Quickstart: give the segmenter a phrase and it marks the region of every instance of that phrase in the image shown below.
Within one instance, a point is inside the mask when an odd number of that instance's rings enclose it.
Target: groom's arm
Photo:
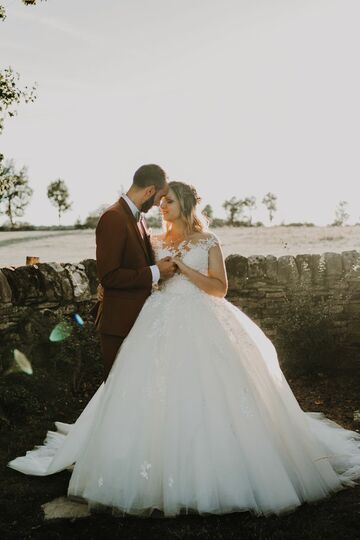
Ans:
[[[100,282],[104,288],[110,288],[125,289],[134,288],[151,289],[152,285],[152,273],[150,265],[136,270],[121,267],[121,261],[123,261],[126,239],[126,225],[117,212],[109,211],[102,215],[98,223],[96,230],[96,249],[97,269]]]

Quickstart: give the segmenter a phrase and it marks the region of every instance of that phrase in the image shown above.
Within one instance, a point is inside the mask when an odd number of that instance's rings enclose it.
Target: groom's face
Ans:
[[[149,211],[153,206],[159,206],[160,204],[161,199],[168,193],[169,189],[169,187],[167,183],[165,183],[165,186],[159,190],[154,192],[142,205],[141,207],[141,211],[145,213]],[[153,187],[153,190],[155,190],[155,187]]]
[[[155,194],[153,195],[141,205],[141,211],[145,213],[146,213],[151,209],[154,204]]]

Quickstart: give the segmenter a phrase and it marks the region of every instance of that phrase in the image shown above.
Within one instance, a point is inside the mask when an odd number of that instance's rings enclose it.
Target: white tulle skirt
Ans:
[[[225,299],[219,299],[189,288],[189,294],[157,290],[149,298],[118,354],[106,383],[102,383],[74,425],[56,422],[57,431],[49,431],[43,444],[8,463],[9,467],[30,475],[49,475],[67,468],[72,470],[67,496],[85,500],[94,511],[102,508],[115,514],[131,514],[147,517],[157,508],[167,517],[186,512],[219,514],[249,510],[258,515],[280,514],[294,509],[303,503],[318,501],[344,488],[353,486],[360,477],[360,434],[344,429],[318,412],[303,412],[282,373],[273,344],[252,320]]]

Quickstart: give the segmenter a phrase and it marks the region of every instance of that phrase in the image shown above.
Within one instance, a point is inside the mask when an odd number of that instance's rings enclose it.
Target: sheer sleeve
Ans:
[[[207,237],[203,239],[202,240],[204,244],[209,249],[215,246],[220,246],[220,241],[218,237],[213,233],[209,233]]]

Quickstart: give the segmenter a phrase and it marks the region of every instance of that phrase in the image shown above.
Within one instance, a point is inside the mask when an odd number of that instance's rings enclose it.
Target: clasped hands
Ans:
[[[179,255],[172,257],[168,256],[158,261],[157,265],[159,269],[160,273],[160,282],[165,281],[172,278],[175,273],[182,273],[186,266],[181,260]],[[97,288],[97,300],[102,302],[104,298],[104,288],[100,283]]]

